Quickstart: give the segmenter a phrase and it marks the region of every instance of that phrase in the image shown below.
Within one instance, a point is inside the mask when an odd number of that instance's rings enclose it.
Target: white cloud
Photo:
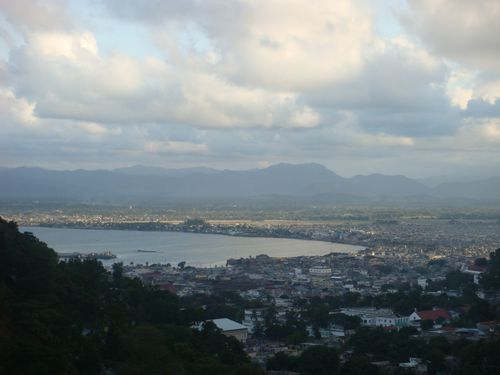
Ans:
[[[306,91],[312,88],[324,87],[357,74],[364,64],[365,56],[370,52],[374,39],[371,12],[355,1],[345,0],[330,1],[326,0],[314,0],[306,2],[298,0],[263,0],[255,1],[239,0],[229,3],[222,1],[198,2],[187,1],[180,4],[168,1],[152,4],[146,4],[131,0],[105,2],[111,13],[116,16],[140,21],[153,26],[158,45],[167,50],[170,56],[179,54],[179,47],[172,39],[171,34],[193,35],[193,39],[203,39],[202,56],[217,66],[218,71],[240,85],[263,87],[281,91]],[[195,46],[190,52],[197,51]]]
[[[16,98],[12,91],[0,88],[0,117],[4,126],[9,122],[23,126],[31,126],[36,124],[37,120],[33,114],[34,104],[30,103],[26,100],[21,98],[21,99]]]
[[[92,123],[84,122],[85,123],[80,123],[79,126],[82,130],[91,135],[98,136],[112,135],[114,136],[121,135],[123,131],[119,128],[109,128],[102,125],[96,123]]]
[[[367,12],[350,1],[320,1],[316,0],[306,3],[299,1],[252,1],[244,2],[245,14],[237,19],[238,24],[231,24],[221,30],[214,21],[200,20],[213,43],[222,55],[222,70],[236,81],[249,85],[257,85],[285,90],[297,90],[306,91],[312,88],[324,87],[357,74],[363,65],[365,56],[370,49],[370,44],[373,40],[371,17]]]
[[[500,100],[500,76],[498,79],[489,81],[479,85],[476,90],[476,97],[478,97],[490,104],[494,105],[499,98]]]
[[[140,61],[118,53],[106,57],[99,54],[95,38],[90,32],[76,33],[60,33],[50,32],[31,35],[27,38],[27,45],[15,50],[10,63],[19,74],[11,72],[11,77],[17,94],[34,102],[36,115],[45,118],[55,118],[94,122],[117,123],[174,123],[189,124],[204,127],[261,126],[267,127],[278,126],[316,126],[320,116],[311,108],[301,104],[296,94],[238,86],[212,72],[203,69],[191,70],[189,66],[175,65],[151,57]]]
[[[410,11],[401,16],[402,23],[421,40],[425,46],[435,54],[447,59],[451,72],[447,85],[447,91],[451,104],[465,111],[472,100],[480,100],[493,105],[500,96],[500,25],[500,3],[496,0],[478,0],[474,1],[462,0],[409,0]]]

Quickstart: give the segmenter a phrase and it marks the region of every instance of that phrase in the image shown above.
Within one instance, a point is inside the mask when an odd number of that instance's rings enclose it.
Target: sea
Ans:
[[[318,256],[325,255],[333,252],[354,253],[365,248],[358,246],[319,241],[274,238],[246,237],[193,233],[116,230],[73,229],[63,228],[29,227],[20,227],[21,231],[31,232],[55,251],[60,253],[77,252],[84,254],[94,252],[100,253],[110,251],[118,258],[102,261],[104,265],[110,265],[115,262],[123,262],[123,264],[170,264],[175,265],[183,261],[188,265],[196,267],[205,267],[224,266],[229,258],[245,258],[262,254],[275,257]]]

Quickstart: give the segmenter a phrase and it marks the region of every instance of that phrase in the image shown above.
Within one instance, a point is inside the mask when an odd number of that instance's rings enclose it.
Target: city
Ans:
[[[488,261],[500,239],[499,222],[491,218],[480,217],[455,219],[431,217],[394,215],[392,219],[369,219],[370,214],[360,220],[310,221],[278,220],[208,220],[196,218],[169,221],[160,215],[152,217],[148,214],[120,216],[108,215],[69,215],[59,212],[19,214],[10,218],[24,225],[86,229],[152,231],[165,231],[250,237],[286,238],[361,245],[360,250],[347,253],[337,252],[321,256],[273,257],[263,254],[248,258],[228,259],[225,266],[197,267],[185,262],[177,264],[131,264],[116,263],[109,267],[110,273],[119,270],[126,277],[139,280],[145,285],[180,298],[181,304],[199,309],[192,318],[198,325],[205,321],[213,321],[223,334],[240,340],[252,362],[267,370],[269,374],[293,374],[293,365],[280,363],[277,358],[299,358],[306,349],[315,346],[334,348],[339,351],[341,364],[351,364],[356,337],[365,333],[366,329],[381,329],[388,335],[406,335],[405,339],[420,342],[479,342],[497,337],[500,333],[500,321],[496,320],[494,308],[500,301],[500,291],[482,286],[482,275],[489,270]],[[433,373],[439,369],[450,372],[458,368],[461,360],[456,351],[441,351],[439,360],[416,348],[408,348],[403,354],[363,352],[362,361],[383,371],[402,369],[416,373]]]
[[[155,0],[0,0],[0,375],[500,375],[500,0]]]

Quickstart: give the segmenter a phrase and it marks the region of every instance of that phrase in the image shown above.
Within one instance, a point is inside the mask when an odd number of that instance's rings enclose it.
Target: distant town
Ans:
[[[225,335],[235,337],[242,342],[251,359],[273,374],[292,374],[293,360],[311,345],[322,345],[340,350],[341,360],[346,361],[361,350],[372,366],[388,370],[402,369],[416,373],[435,373],[435,366],[450,371],[459,366],[460,361],[456,353],[450,349],[437,359],[429,359],[429,353],[411,349],[416,355],[399,357],[391,353],[373,353],[371,349],[362,349],[351,343],[368,328],[382,330],[388,341],[400,336],[414,345],[418,342],[474,342],[499,336],[500,325],[493,308],[500,302],[500,291],[482,285],[482,275],[489,270],[489,260],[500,242],[499,222],[493,218],[444,218],[417,216],[375,219],[346,217],[342,220],[231,220],[192,218],[181,220],[166,220],[162,216],[98,215],[69,214],[59,212],[18,214],[10,218],[23,225],[88,229],[105,229],[188,232],[226,235],[287,238],[325,241],[361,245],[364,249],[352,254],[334,253],[323,256],[305,256],[286,258],[274,258],[264,254],[251,258],[228,259],[225,267],[197,268],[183,262],[176,264],[114,264],[124,275],[169,294],[175,294],[186,303],[200,304],[205,311],[202,316],[211,320]]]

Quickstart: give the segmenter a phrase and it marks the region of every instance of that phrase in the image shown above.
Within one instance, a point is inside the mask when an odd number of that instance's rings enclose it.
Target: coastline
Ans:
[[[268,238],[260,236],[241,236],[210,233],[216,235],[207,237],[198,235],[205,233],[173,231],[140,231],[129,228],[119,230],[115,228],[91,228],[87,226],[83,229],[79,228],[59,225],[41,226],[21,226],[19,230],[33,233],[57,252],[70,253],[74,252],[86,254],[94,252],[98,253],[110,251],[119,258],[104,263],[121,261],[125,264],[135,263],[164,264],[168,263],[175,264],[185,261],[190,265],[197,267],[211,267],[215,265],[224,265],[230,259],[239,259],[264,255],[274,258],[321,257],[335,253],[356,255],[363,251],[366,247],[353,245],[293,238]],[[137,252],[137,249],[155,250],[155,252]]]

